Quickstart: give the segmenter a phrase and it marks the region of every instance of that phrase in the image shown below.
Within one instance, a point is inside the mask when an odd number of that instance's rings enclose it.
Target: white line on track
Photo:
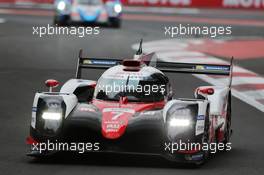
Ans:
[[[0,19],[0,23],[5,23],[7,21],[5,19],[1,18]]]
[[[254,91],[249,91],[243,92],[246,94],[244,95],[251,96],[257,96],[255,97],[259,96],[260,98],[263,93],[264,95],[264,90],[255,91],[253,90]]]
[[[233,77],[232,84],[233,85],[239,85],[243,83],[246,84],[264,84],[264,78],[260,77],[253,77],[241,79],[241,77]]]
[[[159,58],[165,61],[172,62],[188,62],[199,63],[220,64],[229,64],[228,62],[212,56],[209,56],[201,52],[193,51],[188,50],[189,44],[201,44],[205,40],[197,39],[170,39],[168,40],[161,40],[157,41],[147,42],[143,44],[143,49],[145,53],[156,52]],[[263,112],[264,112],[264,104],[260,102],[264,99],[264,90],[254,86],[257,84],[264,84],[264,78],[261,76],[251,71],[244,68],[238,66],[234,66],[233,72],[238,74],[241,73],[253,74],[255,76],[246,76],[240,75],[233,77],[232,86],[242,86],[250,84],[254,87],[253,88],[247,89],[242,89],[238,87],[232,89],[233,95],[241,100]],[[205,75],[193,75],[196,77],[204,81],[217,86],[225,86],[228,82],[228,78],[215,78],[211,76]],[[131,47],[136,50],[138,48],[138,44],[135,44]]]

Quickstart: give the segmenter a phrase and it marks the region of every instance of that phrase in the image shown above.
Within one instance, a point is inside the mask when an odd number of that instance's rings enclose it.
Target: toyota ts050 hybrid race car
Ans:
[[[69,23],[73,22],[94,23],[98,23],[107,24],[113,27],[118,28],[121,26],[121,20],[122,6],[120,1],[118,0],[108,0],[104,3],[103,0],[56,0],[54,4],[55,4],[55,9],[54,24],[63,25],[69,24]]]
[[[39,143],[53,142],[68,143],[97,143],[96,148],[91,151],[122,153],[160,155],[172,161],[178,161],[198,165],[203,164],[210,154],[209,150],[200,149],[202,147],[181,150],[171,147],[181,142],[197,143],[199,145],[217,143],[228,143],[231,133],[231,81],[232,63],[228,65],[181,63],[162,62],[158,60],[154,53],[143,55],[141,45],[134,59],[117,60],[119,59],[88,58],[82,57],[82,51],[80,51],[76,74],[76,78],[68,80],[61,88],[59,92],[52,92],[52,88],[58,86],[58,81],[51,79],[46,81],[46,85],[50,88],[49,92],[36,93],[33,104],[30,131],[30,135],[27,139],[30,149],[29,156],[41,157],[57,152],[46,148],[41,152],[33,147]],[[175,98],[173,94],[169,79],[163,72],[201,74],[230,75],[230,84],[225,87],[217,86],[201,86],[194,90],[194,99]],[[83,79],[82,69],[106,69],[98,81]],[[156,87],[148,91],[149,87]],[[137,90],[133,89],[136,85]]]

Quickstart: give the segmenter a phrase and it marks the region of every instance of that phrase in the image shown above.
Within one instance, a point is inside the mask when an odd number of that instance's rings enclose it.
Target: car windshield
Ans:
[[[102,4],[102,1],[100,0],[78,0],[78,3],[84,5],[98,5]]]
[[[128,101],[133,102],[149,102],[160,101],[164,99],[165,89],[165,85],[163,84],[158,83],[158,81],[154,81],[152,78],[151,80],[137,79],[129,76],[126,78],[119,79],[111,78],[107,78],[101,77],[98,82],[95,90],[95,94],[94,94],[96,99],[113,101],[117,101],[122,97],[127,97]]]

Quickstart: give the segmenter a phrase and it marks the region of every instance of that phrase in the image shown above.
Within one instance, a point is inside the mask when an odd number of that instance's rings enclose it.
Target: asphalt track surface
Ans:
[[[191,169],[187,167],[171,164],[158,157],[118,155],[108,155],[68,156],[62,156],[43,161],[38,161],[26,156],[27,148],[24,141],[29,132],[29,126],[31,115],[31,108],[35,91],[45,91],[44,81],[49,78],[53,78],[63,82],[74,77],[78,49],[83,48],[87,56],[94,57],[103,57],[107,56],[119,58],[131,58],[133,51],[130,46],[143,37],[145,41],[164,39],[163,25],[176,25],[172,22],[152,22],[133,20],[124,20],[122,29],[101,28],[100,36],[88,36],[84,38],[79,38],[75,36],[57,36],[40,38],[32,35],[32,26],[41,26],[52,22],[52,16],[14,15],[5,15],[1,15],[6,21],[0,25],[0,59],[0,109],[1,113],[0,122],[0,175],[20,174],[37,174],[41,175],[48,174],[64,175],[81,174],[111,175],[122,174],[130,175],[135,174],[147,174],[151,175],[166,174],[196,175],[223,174],[229,175],[240,174],[262,175],[264,171],[264,150],[263,131],[264,117],[262,112],[233,97],[233,117],[232,124],[234,132],[232,138],[232,151],[217,153],[201,169]],[[185,76],[168,73],[177,97],[191,97],[196,86],[207,84],[191,75]],[[264,38],[264,27],[250,27],[244,26],[234,26],[233,35],[240,36]],[[239,61],[239,65],[263,75],[263,59]],[[97,79],[100,75],[101,71],[87,70],[87,79]],[[202,14],[212,18],[218,18],[222,14],[226,16],[224,12],[217,15],[213,13]],[[255,19],[263,20],[263,16],[251,16]],[[237,19],[243,18],[242,14],[233,16]],[[246,19],[251,19],[248,14]],[[232,17],[231,13],[228,18]]]

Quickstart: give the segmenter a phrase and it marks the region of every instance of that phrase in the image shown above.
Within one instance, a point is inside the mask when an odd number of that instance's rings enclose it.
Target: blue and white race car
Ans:
[[[55,3],[55,11],[54,24],[61,25],[69,24],[71,22],[97,23],[101,23],[108,24],[113,27],[118,28],[121,26],[121,21],[122,5],[120,1],[121,0],[109,0],[105,2],[102,1],[104,0],[56,0]]]

